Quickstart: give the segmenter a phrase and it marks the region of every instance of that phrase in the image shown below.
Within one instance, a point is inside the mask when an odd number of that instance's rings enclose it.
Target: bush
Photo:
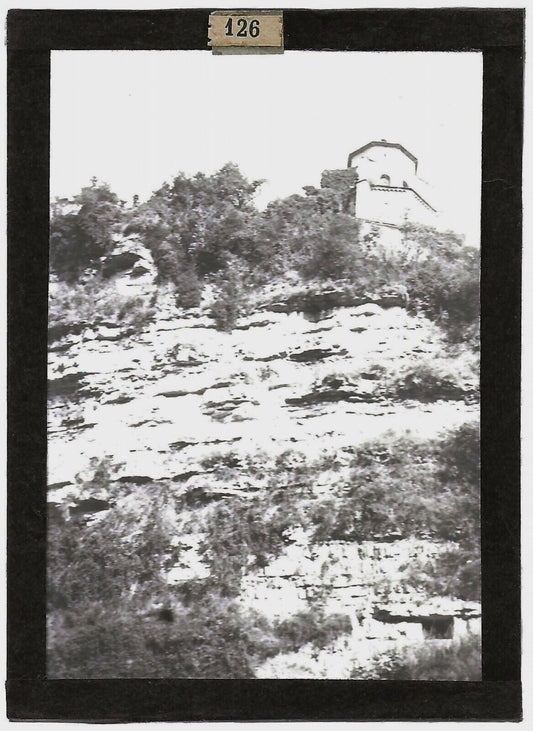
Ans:
[[[52,270],[58,277],[67,281],[75,281],[86,268],[93,267],[99,268],[99,259],[111,250],[113,243],[113,234],[118,232],[123,215],[119,199],[110,189],[108,185],[93,179],[90,187],[83,188],[80,194],[67,201],[56,201],[52,208],[50,227],[50,265]]]
[[[323,280],[351,279],[357,281],[357,275],[362,259],[358,246],[358,223],[353,217],[343,214],[338,213],[325,215],[315,215],[314,220],[316,228],[310,232],[307,244],[308,253],[301,263],[299,269],[306,278],[313,278],[317,277]]]
[[[477,355],[465,351],[464,344],[458,353],[457,348],[454,357],[418,356],[409,357],[407,361],[401,361],[399,366],[396,362],[382,363],[372,363],[353,371],[342,370],[334,366],[327,372],[314,380],[310,392],[303,397],[311,402],[315,398],[320,401],[336,401],[349,398],[353,395],[363,397],[357,392],[360,387],[367,402],[383,400],[414,400],[422,402],[433,402],[439,400],[464,400],[468,402],[476,401],[479,397],[479,365]]]
[[[212,506],[207,514],[205,528],[208,535],[219,537],[211,543],[213,553],[223,565],[225,559],[219,547],[241,557],[235,565],[243,567],[250,556],[260,554],[263,562],[276,555],[284,546],[284,530],[296,524],[313,533],[313,542],[332,540],[372,540],[376,534],[399,533],[404,536],[461,542],[467,559],[475,559],[475,547],[479,539],[479,426],[470,423],[432,441],[392,435],[355,447],[348,474],[344,470],[337,475],[335,460],[328,456],[311,462],[302,454],[290,450],[278,456],[272,466],[256,458],[253,467],[236,454],[216,455],[202,463],[205,469],[213,469],[227,482],[238,480],[239,473],[257,474],[259,480],[267,474],[267,486],[258,494],[245,500],[235,499]],[[331,488],[327,496],[317,496],[312,489],[318,476],[326,470],[331,472]]]
[[[481,568],[479,538],[475,540],[465,541],[441,552],[432,561],[412,560],[403,575],[402,580],[405,584],[430,596],[448,596],[467,601],[474,601],[479,602],[481,598]]]
[[[311,643],[317,647],[322,648],[341,635],[351,633],[352,627],[350,616],[343,614],[324,615],[321,611],[309,610],[297,613],[289,618],[279,622],[275,626],[275,632],[282,644],[282,651],[286,653],[295,651],[306,644]]]
[[[135,592],[136,601],[142,601],[149,595],[158,593],[165,589],[161,579],[161,567],[166,558],[174,553],[170,543],[170,537],[162,527],[159,517],[160,507],[156,502],[148,505],[138,506],[139,514],[135,511],[111,511],[97,522],[84,525],[74,519],[66,522],[57,520],[50,523],[48,531],[48,553],[47,557],[48,579],[47,601],[50,609],[65,609],[79,603],[120,600],[130,595],[133,586],[143,587]]]
[[[481,680],[481,644],[479,636],[472,633],[465,637],[448,644],[427,643],[423,645],[390,651],[374,658],[374,662],[371,668],[364,668],[357,665],[352,670],[351,679],[358,680],[375,679],[379,680],[474,681]]]
[[[414,243],[422,248],[422,256],[403,265],[404,280],[409,292],[412,308],[423,312],[443,326],[453,342],[471,338],[479,326],[480,299],[479,301],[480,259],[479,250],[465,247],[461,238],[452,232],[439,232],[428,227],[410,224],[404,231],[405,240],[412,245]]]
[[[257,212],[253,204],[254,194],[263,181],[248,181],[234,163],[228,163],[211,176],[199,173],[189,178],[180,172],[170,184],[165,184],[146,202],[136,208],[126,230],[139,232],[145,244],[151,249],[161,281],[170,281],[179,284],[180,273],[184,259],[201,276],[218,272],[227,268],[228,257],[235,257],[244,262],[254,258],[257,248],[254,244]]]
[[[174,277],[174,281],[176,285],[176,303],[178,306],[186,309],[198,307],[201,303],[203,286],[192,264],[190,264],[181,269]]]
[[[155,611],[133,611],[128,603],[94,602],[50,614],[48,629],[48,659],[47,676],[55,678],[252,678],[256,664],[281,652],[295,651],[308,642],[321,648],[340,635],[352,631],[348,615],[323,616],[315,611],[303,612],[285,621],[272,624],[261,615],[243,612],[236,603],[204,591],[200,600],[188,606],[176,601],[166,613]]]
[[[475,543],[479,538],[479,478],[470,463],[452,458],[453,446],[458,439],[471,440],[470,449],[471,454],[479,453],[479,442],[474,428],[465,429],[459,437],[453,433],[443,439],[426,442],[405,438],[393,438],[374,441],[358,448],[352,461],[350,478],[337,483],[334,493],[325,500],[313,502],[309,507],[309,519],[315,527],[314,541],[324,540],[329,536],[342,540],[372,540],[376,534],[398,533],[404,536],[431,537],[435,539]]]
[[[167,612],[133,611],[128,602],[107,602],[88,603],[64,613],[61,618],[52,615],[48,637],[48,676],[58,678],[126,678],[131,677],[178,678],[244,678],[253,676],[251,662],[255,652],[264,653],[259,642],[250,637],[254,625],[233,603],[221,600],[218,596],[206,596],[201,603],[188,609],[176,603]]]
[[[223,331],[230,331],[234,328],[239,317],[245,315],[247,311],[247,300],[245,287],[243,279],[238,272],[230,268],[228,271],[220,274],[217,280],[217,294],[211,308],[211,316],[214,318],[217,329]]]
[[[205,530],[208,537],[202,546],[202,552],[209,566],[212,580],[222,594],[228,596],[237,596],[240,591],[240,582],[244,568],[263,567],[279,554],[285,545],[284,534],[288,528],[298,523],[300,518],[296,504],[298,500],[296,496],[286,496],[284,489],[269,494],[267,501],[258,497],[241,500],[236,498],[231,501],[217,504],[212,507],[205,518]]]
[[[85,281],[72,284],[59,283],[55,287],[54,293],[50,295],[48,317],[49,337],[52,342],[69,332],[80,332],[86,327],[94,327],[100,324],[110,323],[138,329],[154,318],[155,310],[143,297],[120,295],[98,276],[93,276]]]
[[[433,358],[419,359],[399,369],[396,373],[392,374],[385,390],[385,394],[399,399],[410,399],[431,402],[438,400],[478,399],[479,395],[479,373],[475,359],[447,358]]]
[[[242,611],[235,602],[244,573],[265,566],[281,553],[290,538],[287,530],[300,525],[314,541],[374,539],[374,535],[400,531],[402,535],[457,541],[429,565],[410,564],[401,578],[428,593],[474,600],[479,596],[479,435],[477,426],[464,426],[439,441],[422,442],[414,439],[383,438],[355,448],[348,475],[328,456],[310,462],[303,454],[289,450],[273,459],[261,454],[246,458],[235,452],[215,453],[201,465],[231,483],[241,471],[258,477],[266,487],[247,497],[225,497],[193,512],[194,529],[205,534],[199,551],[210,572],[209,577],[173,587],[166,584],[166,571],[178,562],[181,549],[172,543],[177,530],[173,516],[186,507],[187,495],[178,498],[161,484],[146,485],[132,495],[130,487],[112,481],[112,465],[105,461],[94,465],[93,476],[80,487],[87,495],[104,493],[117,505],[96,521],[65,520],[50,516],[48,549],[49,675],[58,677],[252,677],[255,664],[279,652],[290,652],[307,643],[323,646],[350,630],[349,617],[324,615],[318,606],[276,624]],[[424,658],[419,672],[404,658],[394,658],[378,672],[432,674],[433,668],[450,668],[453,660]],[[328,497],[317,496],[313,490],[317,475],[326,470],[334,473]],[[470,673],[459,652],[458,673]],[[128,492],[128,508],[120,499]]]
[[[48,676],[56,678],[144,677],[251,677],[253,663],[279,651],[279,644],[265,619],[244,613],[230,598],[223,596],[215,581],[203,582],[192,602],[180,596],[184,590],[167,586],[164,572],[179,559],[179,548],[173,547],[175,524],[162,518],[168,513],[168,500],[160,485],[148,485],[128,500],[129,507],[112,508],[96,521],[64,520],[54,513],[49,520],[47,566],[48,572],[47,597],[49,621],[47,634]],[[87,493],[104,491],[117,501],[127,487],[109,484],[112,467],[106,460],[94,465],[94,477],[80,486]]]
[[[468,544],[463,544],[442,553],[438,557],[432,582],[427,585],[426,589],[435,595],[449,595],[467,601],[481,601],[481,563],[479,542]]]
[[[50,517],[48,540],[48,576],[47,597],[49,616],[47,637],[48,675],[55,678],[146,677],[230,678],[253,677],[253,665],[279,652],[307,641],[326,642],[348,627],[347,618],[331,617],[322,622],[318,616],[308,617],[311,634],[284,625],[280,631],[263,617],[245,612],[232,600],[239,592],[241,571],[252,549],[259,566],[282,544],[283,509],[265,525],[260,501],[215,506],[208,521],[209,548],[205,552],[212,571],[210,578],[170,588],[165,581],[165,571],[179,559],[179,548],[173,547],[175,524],[162,519],[168,508],[166,495],[159,486],[148,485],[128,500],[129,507],[113,508],[97,521],[64,520],[56,515]],[[80,486],[87,494],[104,492],[117,501],[126,487],[109,484],[113,467],[106,460],[94,465],[94,476]]]
[[[168,239],[160,244],[152,241],[150,247],[155,265],[158,273],[157,278],[158,283],[163,283],[168,282],[175,283],[179,280],[183,266],[181,257],[178,250],[173,245]]]
[[[61,278],[72,282],[89,266],[99,272],[100,260],[113,245],[113,237],[122,229],[128,233],[137,231],[152,253],[160,281],[176,283],[178,306],[191,307],[199,303],[202,286],[198,277],[220,275],[218,299],[214,306],[214,315],[220,329],[230,330],[243,309],[242,292],[234,272],[239,272],[241,281],[263,286],[274,276],[284,277],[295,271],[306,279],[343,285],[352,296],[379,292],[384,287],[408,291],[411,311],[424,313],[444,328],[451,342],[477,343],[479,327],[479,251],[466,247],[459,235],[409,223],[404,228],[405,249],[393,253],[378,249],[373,232],[360,241],[358,220],[344,212],[345,199],[330,189],[305,188],[305,195],[295,195],[273,202],[261,213],[254,207],[253,198],[262,181],[248,181],[234,164],[229,163],[213,175],[197,174],[191,177],[180,174],[153,194],[149,201],[126,211],[107,185],[95,181],[71,201],[56,203],[51,218],[51,268]]]

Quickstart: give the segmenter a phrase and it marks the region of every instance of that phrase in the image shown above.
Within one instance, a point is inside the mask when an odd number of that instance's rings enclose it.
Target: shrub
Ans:
[[[122,324],[133,327],[136,330],[141,329],[146,323],[151,321],[155,314],[155,308],[149,304],[140,296],[124,296],[119,298],[116,304],[117,309],[113,313],[113,320]]]
[[[182,266],[182,258],[176,247],[172,244],[170,240],[166,239],[161,243],[151,242],[150,247],[155,265],[158,273],[157,278],[157,282],[162,283],[169,282],[176,283],[180,277]]]
[[[234,499],[213,507],[206,520],[207,534],[219,536],[220,541],[211,543],[214,554],[219,544],[241,557],[242,567],[258,547],[263,561],[275,555],[284,545],[283,530],[296,524],[312,531],[314,543],[329,540],[371,540],[376,535],[389,533],[459,542],[464,546],[475,546],[479,538],[479,438],[478,425],[463,426],[438,439],[427,441],[405,437],[387,436],[355,448],[348,475],[344,470],[339,472],[335,460],[328,456],[311,462],[302,454],[290,450],[278,456],[271,467],[259,459],[249,464],[237,454],[213,455],[202,463],[206,469],[214,469],[227,481],[236,480],[239,473],[267,475],[267,488],[259,494],[245,500]],[[331,488],[327,496],[317,496],[313,491],[316,475],[330,470]],[[250,532],[248,523],[261,520],[260,539]],[[465,549],[467,559],[475,559],[475,549]],[[219,550],[218,557],[223,564],[223,556]]]
[[[470,462],[452,457],[453,445],[457,440],[471,440],[470,457],[479,452],[479,442],[474,428],[465,429],[459,437],[452,433],[443,439],[424,442],[415,439],[391,437],[371,442],[358,448],[352,461],[350,477],[337,483],[333,494],[324,500],[317,500],[309,505],[309,518],[314,526],[314,541],[326,540],[328,535],[341,540],[371,540],[377,534],[398,533],[404,536],[431,537],[442,540],[474,542],[479,539],[479,479]]]
[[[129,500],[129,508],[112,509],[96,522],[65,521],[56,514],[50,516],[48,538],[48,575],[47,596],[49,619],[47,635],[48,676],[58,678],[144,677],[252,677],[252,663],[278,651],[278,644],[265,620],[243,612],[229,599],[222,595],[215,581],[202,582],[193,602],[180,599],[180,590],[166,585],[164,570],[176,562],[178,550],[171,544],[176,525],[163,519],[168,507],[160,486],[144,486],[136,501]],[[94,477],[82,485],[82,490],[111,490],[110,480],[111,467],[106,460],[94,465]]]
[[[367,402],[383,400],[416,400],[422,402],[433,402],[437,400],[464,400],[468,402],[476,401],[479,397],[479,368],[477,355],[469,351],[462,345],[454,354],[444,357],[417,356],[409,357],[407,361],[380,363],[371,363],[353,371],[341,370],[336,365],[324,371],[313,382],[310,393],[302,397],[310,402],[314,399],[321,401],[336,401],[349,398],[361,388]]]
[[[62,617],[52,616],[48,636],[48,676],[58,678],[146,677],[163,678],[239,678],[252,677],[251,660],[255,652],[261,651],[261,643],[250,638],[253,623],[231,602],[221,600],[219,596],[206,596],[202,603],[189,608],[176,604],[165,613],[133,611],[129,603],[106,602],[88,603],[69,612],[65,612]]]
[[[111,510],[108,514],[96,522],[85,525],[74,519],[66,522],[57,520],[49,524],[47,565],[48,571],[48,590],[47,599],[50,609],[63,609],[79,603],[118,600],[129,595],[133,586],[143,587],[136,595],[140,599],[164,589],[161,577],[161,568],[167,554],[172,554],[170,538],[165,532],[158,517],[160,508],[153,504],[141,513]]]
[[[277,371],[272,367],[268,365],[261,367],[258,371],[258,375],[261,381],[266,381],[278,375]]]
[[[84,327],[92,327],[109,322],[139,329],[155,316],[155,308],[141,297],[120,295],[97,275],[84,281],[73,284],[58,283],[55,287],[54,293],[50,295],[48,316],[49,330],[49,337],[52,342],[70,331],[82,331]]]
[[[465,247],[461,238],[452,232],[439,232],[431,228],[410,224],[404,232],[405,239],[411,244],[415,243],[422,248],[423,255],[403,265],[403,274],[410,297],[412,308],[424,312],[432,319],[436,320],[444,327],[452,341],[460,341],[472,337],[472,327],[477,328],[480,308],[479,295],[480,263],[479,251],[469,247]]]
[[[178,285],[184,257],[198,275],[207,275],[227,268],[228,257],[235,257],[244,262],[255,258],[257,250],[255,245],[257,212],[253,204],[253,198],[262,181],[248,181],[234,163],[228,163],[211,176],[200,172],[190,178],[182,173],[178,174],[170,184],[165,183],[149,200],[136,208],[126,229],[140,232],[144,242],[152,251],[161,281],[172,281]]]
[[[289,450],[273,460],[261,454],[246,458],[235,452],[215,453],[202,464],[231,482],[240,471],[258,475],[267,487],[247,497],[227,497],[196,510],[192,518],[196,530],[205,534],[200,550],[211,576],[174,587],[167,586],[164,573],[179,560],[180,548],[172,544],[177,529],[173,518],[164,518],[185,505],[187,499],[172,497],[159,485],[146,485],[128,499],[128,509],[122,504],[93,522],[66,521],[52,515],[49,523],[48,568],[49,644],[50,676],[59,677],[251,677],[256,663],[278,652],[291,652],[307,642],[321,647],[350,629],[348,617],[327,617],[316,607],[273,625],[263,618],[246,614],[235,603],[244,573],[266,565],[286,547],[288,529],[300,525],[315,540],[362,540],[399,530],[402,535],[458,541],[429,565],[410,565],[402,578],[427,592],[473,600],[479,596],[479,478],[477,426],[464,426],[444,438],[427,442],[390,436],[355,448],[348,477],[329,456],[311,462],[303,454]],[[104,492],[116,502],[129,487],[111,481],[112,466],[106,460],[94,465],[93,475],[80,486],[88,494]],[[325,470],[332,471],[332,486],[327,497],[317,497],[312,488],[317,475]],[[376,672],[414,673],[406,659],[392,657],[377,668]],[[424,657],[420,672],[431,674],[439,662]],[[458,653],[458,673],[470,671]],[[146,612],[149,606],[163,607],[163,613]],[[452,665],[446,657],[439,659],[445,669]]]
[[[245,288],[243,279],[239,273],[231,268],[228,271],[220,274],[217,281],[218,289],[217,295],[211,307],[211,316],[214,318],[217,329],[224,331],[230,331],[234,328],[239,317],[247,313],[247,301]]]
[[[332,279],[357,279],[358,270],[362,258],[358,246],[358,223],[353,217],[343,214],[337,213],[325,215],[315,215],[313,220],[315,227],[310,231],[307,246],[308,252],[300,265],[299,269],[305,277],[312,278],[318,277],[323,280]]]
[[[167,512],[167,498],[159,486],[145,486],[128,508],[112,509],[96,522],[65,521],[56,514],[50,516],[48,539],[48,580],[47,595],[49,618],[47,637],[48,675],[55,678],[142,677],[236,678],[253,676],[254,665],[288,646],[287,628],[278,636],[276,629],[262,616],[244,612],[233,600],[239,589],[241,570],[252,549],[260,565],[281,542],[282,520],[264,524],[261,504],[232,503],[231,507],[217,506],[208,520],[212,577],[173,588],[166,584],[164,570],[177,561],[179,550],[171,544],[176,525],[161,519]],[[121,488],[110,484],[112,465],[105,460],[94,464],[92,478],[82,484],[82,490],[114,492],[118,500]],[[316,618],[312,638],[316,641],[325,641],[346,627],[346,623],[331,617],[322,625]],[[290,639],[290,647],[309,639],[303,636]]]
[[[201,303],[203,286],[192,263],[181,268],[174,278],[176,286],[176,303],[178,307],[182,307],[186,309],[198,307]]]
[[[433,586],[429,585],[427,589],[436,595],[449,595],[467,601],[481,601],[481,588],[480,584],[481,574],[481,565],[479,543],[473,543],[460,545],[439,555],[436,562]]]
[[[351,633],[352,627],[350,616],[343,614],[326,615],[319,610],[314,609],[300,612],[286,619],[275,624],[274,628],[276,635],[282,643],[282,652],[291,652],[295,651],[304,645],[310,643],[320,648],[324,647],[340,635]]]
[[[354,508],[354,505],[339,498],[331,498],[326,500],[319,501],[311,510],[311,519],[314,526],[313,540],[318,543],[333,540],[359,541],[364,534],[357,520],[360,511]]]
[[[293,651],[310,642],[319,648],[324,646],[340,635],[352,631],[348,615],[323,616],[315,611],[303,612],[290,619],[272,624],[261,615],[244,611],[232,601],[204,591],[200,600],[188,606],[176,601],[165,613],[154,611],[133,611],[128,603],[93,602],[49,615],[47,676],[54,678],[252,678],[255,664],[279,653]]]
[[[476,540],[464,541],[441,552],[430,561],[415,559],[410,560],[409,565],[403,573],[402,580],[406,585],[431,596],[447,596],[456,598],[466,601],[481,601],[481,588],[480,584],[481,572],[479,538]]]
[[[268,509],[261,497],[242,500],[236,498],[229,502],[214,505],[206,517],[205,527],[208,538],[203,544],[202,551],[209,566],[212,579],[223,595],[236,596],[240,591],[241,576],[244,568],[263,567],[282,550],[284,543],[284,531],[298,522],[298,516],[287,501],[278,501],[276,495],[270,495]]]
[[[440,464],[439,477],[443,480],[455,481],[469,485],[478,485],[480,478],[480,433],[479,422],[462,424],[455,430],[442,442],[440,450]]]
[[[385,391],[386,395],[401,399],[412,399],[420,401],[453,400],[478,398],[478,391],[479,375],[476,367],[472,359],[433,358],[414,361],[403,367],[390,376]]]
[[[449,644],[431,643],[390,651],[374,658],[373,665],[369,668],[364,668],[355,664],[351,674],[351,679],[362,680],[370,679],[389,680],[414,680],[475,681],[481,680],[481,649],[480,636],[471,633],[464,637]]]
[[[84,187],[80,193],[71,200],[65,201],[56,201],[52,208],[50,227],[50,266],[59,278],[69,281],[75,281],[85,268],[92,266],[99,269],[99,259],[111,250],[113,243],[113,234],[118,231],[123,215],[118,197],[112,192],[107,184],[93,179],[90,187]]]

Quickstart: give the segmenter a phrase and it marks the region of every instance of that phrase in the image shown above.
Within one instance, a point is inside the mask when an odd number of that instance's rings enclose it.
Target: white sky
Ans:
[[[322,170],[346,167],[348,153],[369,141],[383,139],[401,143],[419,159],[419,174],[434,187],[431,203],[440,210],[442,225],[465,234],[469,244],[479,244],[481,158],[482,58],[480,53],[408,53],[290,52],[277,56],[214,56],[208,51],[53,51],[52,56],[51,117],[51,196],[73,196],[94,176],[107,182],[120,197],[129,201],[136,192],[142,200],[178,173],[213,172],[229,161],[236,162],[247,177],[268,179],[256,201],[261,208],[270,200],[301,191],[303,185],[319,185]]]

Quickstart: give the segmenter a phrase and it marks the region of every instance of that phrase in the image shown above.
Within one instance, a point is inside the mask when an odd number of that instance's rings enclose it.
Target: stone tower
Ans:
[[[437,211],[428,201],[425,189],[427,185],[417,175],[418,159],[401,144],[382,140],[369,142],[349,154],[346,169],[323,171],[321,183],[322,187],[334,189],[342,196],[344,210],[360,219],[363,230],[378,227],[387,243],[401,242],[401,228],[408,222],[432,226],[437,224]]]

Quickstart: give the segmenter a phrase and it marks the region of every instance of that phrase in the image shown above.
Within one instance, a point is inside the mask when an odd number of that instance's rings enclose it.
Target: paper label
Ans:
[[[240,49],[272,49],[283,50],[283,17],[282,12],[276,11],[214,11],[209,18],[208,43],[214,50],[218,48],[227,49],[231,48]]]

